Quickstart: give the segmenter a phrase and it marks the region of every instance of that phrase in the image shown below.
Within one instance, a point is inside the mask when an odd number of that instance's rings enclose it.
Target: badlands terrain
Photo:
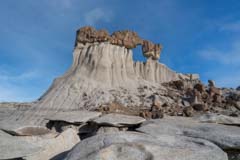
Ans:
[[[134,32],[129,30],[117,31],[110,34],[105,30],[97,30],[91,27],[83,27],[77,31],[73,57],[73,63],[71,67],[63,76],[56,78],[50,88],[36,101],[29,103],[0,103],[0,159],[35,160],[158,160],[240,160],[240,88],[219,88],[212,79],[206,85],[201,82],[198,74],[192,73],[188,74],[176,72],[159,62],[162,46],[144,39]],[[147,58],[146,62],[134,62],[132,49],[141,46],[143,55]]]

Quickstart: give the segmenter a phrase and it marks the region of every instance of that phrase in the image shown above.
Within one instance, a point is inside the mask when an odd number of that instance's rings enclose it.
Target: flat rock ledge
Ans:
[[[136,116],[132,116],[119,114],[111,113],[113,114],[109,114],[103,115],[103,116],[93,120],[93,122],[103,126],[104,125],[108,126],[121,127],[125,127],[123,126],[127,127],[140,124],[144,122],[145,121],[147,121],[144,118]]]
[[[45,118],[46,119],[52,121],[61,121],[75,124],[79,124],[84,123],[92,119],[99,117],[101,114],[101,112],[97,112],[83,111],[73,111],[71,112],[59,112],[56,114],[51,115]]]

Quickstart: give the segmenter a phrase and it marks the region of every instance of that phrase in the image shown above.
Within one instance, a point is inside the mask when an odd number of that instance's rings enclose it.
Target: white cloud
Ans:
[[[229,65],[231,65],[240,66],[240,41],[236,41],[232,43],[229,48],[223,50],[222,48],[217,48],[211,47],[213,48],[207,48],[202,50],[198,52],[199,55],[206,60],[209,60],[218,62],[222,64]]]
[[[110,22],[112,18],[112,12],[107,10],[105,10],[102,8],[96,8],[90,11],[85,14],[85,21],[87,25],[95,25],[97,22],[102,21],[106,22]]]
[[[18,75],[13,74],[9,73],[5,72],[7,71],[1,70],[0,71],[0,82],[3,81],[23,81],[30,80],[36,78],[40,77],[39,76],[39,73],[36,71],[32,71],[24,72]]]

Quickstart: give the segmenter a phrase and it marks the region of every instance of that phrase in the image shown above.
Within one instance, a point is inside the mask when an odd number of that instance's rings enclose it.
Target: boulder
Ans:
[[[184,88],[184,82],[181,80],[175,80],[177,81],[173,81],[169,83],[171,87],[172,86],[174,88],[179,90],[183,90]]]
[[[199,111],[203,111],[207,110],[207,108],[206,104],[196,103],[197,104],[193,104],[192,107],[194,110]]]
[[[109,41],[110,39],[109,33],[105,30],[98,30],[98,32],[95,28],[88,26],[80,28],[77,32],[77,42],[83,43],[83,44],[87,43],[102,42]]]
[[[227,155],[220,149],[215,145],[207,141],[193,138],[187,138],[179,136],[168,136],[170,135],[153,136],[135,132],[119,132],[117,133],[100,134],[82,141],[73,148],[68,154],[65,159],[66,160],[105,160],[194,160],[228,160]]]
[[[218,95],[222,95],[222,93],[220,89],[212,86],[209,88],[209,94],[212,96],[216,94]]]
[[[151,121],[147,123],[143,123],[141,127],[137,129],[138,131],[155,136],[166,135],[179,135],[184,136],[204,139],[212,142],[219,146],[220,148],[228,150],[229,149],[240,149],[240,128],[235,126],[228,126],[219,124],[207,123],[201,123],[196,120],[190,119],[192,118],[178,117],[166,117],[162,119],[151,120]]]
[[[220,95],[216,94],[214,94],[212,98],[213,100],[213,102],[217,103],[221,103],[222,101],[222,97]]]
[[[194,89],[195,89],[201,93],[203,93],[205,90],[205,86],[202,84],[200,83],[196,83],[198,84],[194,85]]]
[[[184,116],[185,115],[187,117],[192,117],[193,115],[193,108],[190,106],[186,107],[183,109]]]
[[[96,38],[97,42],[102,42],[109,41],[111,38],[107,30],[102,29],[100,30],[99,31],[98,29]]]
[[[160,44],[155,44],[147,40],[145,40],[143,41],[142,50],[143,54],[146,58],[150,58],[150,57],[154,60],[158,60],[160,58],[160,54],[162,47]]]
[[[191,106],[190,105],[190,103],[186,100],[182,100],[182,104],[187,107]]]
[[[215,87],[215,82],[212,80],[208,80],[208,86],[211,87]]]
[[[145,120],[144,118],[137,116],[130,116],[126,115],[116,114],[112,113],[114,114],[110,114],[104,115],[101,117],[93,120],[93,122],[98,124],[99,125],[103,125],[119,127],[128,126],[132,126],[140,124],[144,122]]]
[[[137,45],[141,45],[142,44],[142,40],[138,35],[136,32],[131,31],[127,30],[122,30],[124,31],[117,31],[112,33],[110,43],[116,45],[123,46],[129,49],[136,48]]]
[[[93,43],[96,36],[96,32],[97,32],[95,28],[88,26],[80,28],[77,32],[77,42],[84,43],[82,44],[89,43]]]
[[[145,119],[151,119],[152,117],[152,112],[148,110],[142,110],[144,111],[140,111],[139,116]]]
[[[151,111],[152,115],[151,119],[152,118],[153,119],[157,119],[165,117],[164,116],[164,114],[162,110],[154,110],[156,111]]]

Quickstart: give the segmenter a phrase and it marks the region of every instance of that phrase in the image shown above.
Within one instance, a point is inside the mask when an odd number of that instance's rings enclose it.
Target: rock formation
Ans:
[[[210,80],[208,86],[202,84],[197,74],[189,74],[177,73],[158,61],[162,49],[161,45],[141,38],[137,33],[129,30],[117,31],[110,34],[105,30],[97,30],[91,27],[83,27],[78,30],[73,55],[73,63],[70,69],[62,76],[56,79],[48,90],[37,101],[30,103],[0,103],[0,140],[4,139],[4,143],[0,143],[0,156],[6,159],[17,158],[36,160],[47,159],[64,159],[68,160],[81,159],[118,159],[159,160],[163,159],[180,160],[228,160],[226,152],[230,158],[240,155],[240,129],[238,128],[240,111],[240,92],[236,90],[218,88],[214,82]],[[132,58],[132,49],[139,45],[142,46],[143,55],[147,58],[146,62],[134,62]],[[6,150],[6,145],[13,153]],[[71,149],[76,144],[78,145]]]
[[[163,90],[161,83],[185,78],[190,80],[187,75],[180,74],[173,71],[163,64],[156,61],[156,52],[160,51],[159,46],[155,45],[148,41],[143,42],[135,32],[127,31],[122,31],[114,32],[109,38],[107,31],[101,30],[98,31],[90,27],[85,27],[78,30],[77,34],[76,43],[73,55],[73,66],[61,77],[55,79],[52,85],[46,93],[29,109],[25,112],[18,112],[8,118],[8,122],[14,124],[10,126],[0,125],[5,130],[16,133],[17,129],[22,131],[22,126],[45,126],[47,122],[45,118],[43,118],[55,113],[65,111],[71,111],[87,109],[88,110],[94,110],[103,105],[115,102],[115,101],[125,106],[132,107],[140,107],[142,106],[151,107],[151,101],[147,100],[150,93],[147,88],[145,97],[139,95],[144,93],[140,90],[146,86],[148,88],[152,88],[156,92]],[[132,58],[132,50],[130,49],[141,43],[143,43],[144,52],[150,52],[154,54],[145,62],[134,62]],[[18,119],[18,123],[15,123],[15,119]],[[41,114],[36,114],[36,112]]]
[[[78,30],[77,33],[76,42],[79,42],[84,44],[88,43],[101,42],[105,42],[110,40],[110,38],[109,33],[105,30],[98,30],[98,31],[95,29],[91,27],[87,27],[89,26],[85,27],[84,27]]]
[[[136,32],[128,31],[129,30],[126,30],[122,31],[117,31],[112,34],[111,37],[110,43],[112,44],[126,47],[128,49],[132,49],[137,47],[137,45],[141,45],[142,44],[142,40],[138,35]]]
[[[153,44],[152,42],[145,40],[144,39],[142,47],[143,55],[148,58],[150,58],[150,57],[155,60],[158,60],[160,58],[160,54],[162,47],[160,44]]]
[[[84,44],[88,43],[101,42],[108,42],[111,44],[127,48],[127,49],[131,49],[135,48],[139,45],[143,45],[142,46],[143,55],[147,58],[151,58],[150,57],[155,60],[159,60],[162,47],[160,44],[155,44],[150,41],[141,39],[136,32],[131,31],[127,30],[113,32],[111,36],[109,34],[106,30],[97,30],[91,27],[87,26],[86,27],[80,28],[77,32],[77,36],[75,44],[80,43]]]

